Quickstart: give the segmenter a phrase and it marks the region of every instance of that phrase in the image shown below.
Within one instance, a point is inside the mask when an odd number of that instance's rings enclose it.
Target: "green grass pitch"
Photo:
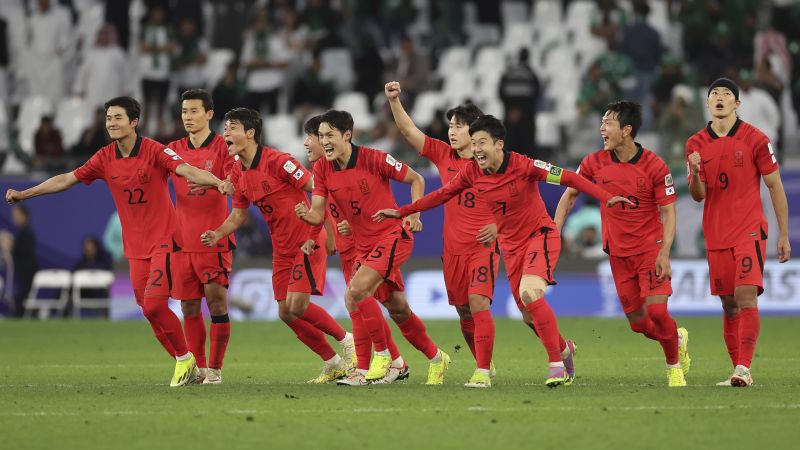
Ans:
[[[167,387],[174,364],[163,354],[145,321],[124,323],[94,322],[0,322],[0,449],[46,448],[60,449],[253,448],[366,449],[565,448],[683,448],[794,448],[800,437],[800,398],[797,387],[800,370],[800,347],[796,342],[796,318],[765,317],[753,367],[756,384],[747,390],[713,386],[732,371],[721,337],[721,318],[678,318],[690,330],[690,352],[694,361],[686,389],[667,389],[661,346],[631,332],[623,320],[561,318],[562,333],[578,342],[576,385],[549,390],[543,383],[546,372],[545,353],[537,338],[518,321],[498,319],[495,358],[499,373],[491,390],[468,390],[462,386],[474,369],[474,362],[462,339],[457,321],[426,321],[431,335],[454,358],[443,387],[424,387],[428,362],[402,339],[395,327],[395,337],[412,371],[410,380],[393,385],[358,388],[307,385],[304,381],[315,376],[322,365],[282,323],[234,323],[221,386]]]

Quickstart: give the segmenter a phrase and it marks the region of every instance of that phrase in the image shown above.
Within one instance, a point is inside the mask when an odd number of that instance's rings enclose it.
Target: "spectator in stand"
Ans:
[[[343,46],[343,42],[341,38],[338,34],[338,29],[343,22],[341,14],[332,8],[330,0],[308,0],[306,7],[301,13],[299,22],[308,28],[309,32],[309,38],[315,42],[314,47],[320,50],[326,48]]]
[[[155,4],[148,12],[147,19],[142,28],[139,43],[139,68],[142,80],[143,102],[143,110],[147,113],[153,112],[151,107],[155,107],[155,120],[148,123],[157,124],[157,129],[163,129],[164,113],[168,94],[171,71],[171,56],[177,47],[172,31],[167,22],[167,10],[161,5]]]
[[[683,72],[683,68],[679,60],[669,53],[665,53],[662,57],[657,76],[652,88],[652,94],[653,98],[652,105],[653,113],[657,118],[660,114],[662,109],[671,101],[673,88],[677,85],[685,82],[685,77]]]
[[[301,74],[296,83],[293,90],[292,108],[295,114],[301,117],[305,117],[315,110],[324,109],[329,109],[336,94],[336,90],[334,84],[330,81],[321,78],[321,63],[318,54],[314,54],[310,67]]]
[[[616,84],[610,81],[604,74],[603,68],[599,61],[595,61],[589,68],[581,84],[577,101],[578,115],[582,117],[593,113],[601,116],[605,113],[606,107],[610,102],[621,97],[621,90]]]
[[[13,242],[12,257],[15,282],[14,288],[15,316],[22,317],[24,312],[24,302],[30,292],[34,276],[38,268],[38,261],[36,253],[36,237],[31,225],[31,216],[29,211],[24,205],[15,205],[12,210],[12,221],[17,228],[17,232]]]
[[[403,88],[403,92],[407,97],[409,106],[413,105],[414,100],[418,94],[429,89],[431,85],[430,75],[431,71],[427,55],[420,52],[416,49],[410,36],[403,36],[400,41],[400,53],[397,62],[394,75],[392,79],[399,81]]]
[[[752,72],[749,70],[740,70],[737,82],[739,89],[739,100],[741,103],[737,110],[739,117],[757,128],[765,134],[773,144],[773,148],[778,158],[782,156],[783,151],[780,151],[780,139],[779,130],[782,118],[778,105],[768,92],[755,86]]]
[[[43,116],[39,127],[34,136],[34,153],[35,155],[33,163],[34,168],[47,171],[56,171],[61,170],[65,167],[64,154],[61,132],[55,127],[52,116]]]
[[[173,62],[176,75],[178,90],[178,99],[184,91],[189,89],[206,87],[205,67],[207,59],[207,54],[209,50],[209,45],[206,39],[201,36],[198,24],[194,19],[188,17],[181,20],[179,24],[177,42],[177,54]]]
[[[24,74],[23,79],[27,80],[30,93],[41,96],[55,103],[61,99],[64,92],[64,59],[73,31],[71,26],[69,12],[59,5],[55,5],[49,0],[37,0],[35,10],[28,19],[28,45],[25,51],[26,55],[21,68]]]
[[[113,26],[106,24],[97,33],[95,45],[86,52],[83,63],[77,73],[73,90],[74,94],[83,98],[90,108],[94,108],[102,105],[110,98],[126,94],[129,87],[129,68],[126,54],[117,43],[116,32]]]
[[[650,104],[652,87],[657,74],[656,70],[659,64],[663,50],[660,36],[657,30],[647,23],[647,18],[650,12],[650,6],[646,0],[633,0],[634,18],[633,22],[625,26],[622,30],[622,38],[619,50],[634,62],[636,73],[636,85],[630,98],[642,105]],[[644,108],[643,129],[650,129],[652,122],[652,115],[650,109]]]
[[[101,107],[97,107],[95,111],[92,122],[83,132],[79,141],[71,150],[71,154],[79,159],[77,163],[81,164],[87,160],[98,150],[109,143],[109,139],[105,127],[105,110]]]
[[[369,70],[357,70],[356,75],[355,90],[364,93],[367,97],[371,104],[378,94],[383,94],[385,65],[373,36],[367,33],[363,33],[358,41],[360,45],[354,59],[354,66],[358,68],[369,68]]]
[[[73,269],[74,271],[81,270],[112,270],[112,264],[111,257],[106,251],[97,237],[91,236],[85,238],[83,242],[81,258],[76,264]],[[109,289],[81,289],[81,297],[85,299],[106,299],[110,297]],[[72,301],[65,310],[65,316],[71,316],[73,307]]]
[[[596,0],[597,7],[591,19],[591,33],[599,38],[609,42],[616,41],[620,30],[627,25],[628,20],[627,13],[618,5],[616,0]]]
[[[270,113],[277,113],[279,96],[280,92],[286,81],[286,70],[291,60],[291,50],[284,39],[280,35],[270,32],[267,8],[262,8],[257,11],[253,26],[245,32],[243,47],[241,53],[241,65],[247,72],[246,78],[247,100],[251,109],[263,112],[263,107]]]
[[[661,156],[670,165],[682,164],[685,160],[685,143],[697,130],[697,123],[703,123],[703,109],[692,89],[685,85],[679,84],[673,88],[670,101],[662,109],[656,125],[656,129],[659,135],[659,149],[663,152]]]
[[[237,75],[238,65],[233,61],[227,68],[222,78],[212,92],[212,96],[215,107],[215,113],[211,123],[211,130],[219,130],[226,112],[241,105],[244,94],[244,87]]]
[[[499,96],[504,105],[505,113],[505,119],[504,124],[507,130],[505,143],[507,148],[535,159],[548,160],[547,155],[537,148],[535,128],[537,105],[541,92],[541,88],[539,80],[529,63],[529,52],[528,48],[522,48],[519,53],[517,61],[509,64],[499,83]]]

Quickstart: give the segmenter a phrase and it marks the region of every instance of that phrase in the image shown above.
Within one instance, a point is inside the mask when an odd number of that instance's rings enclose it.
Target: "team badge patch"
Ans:
[[[292,173],[297,169],[297,166],[291,161],[286,161],[286,162],[283,166],[283,168],[286,172],[291,174]]]
[[[271,192],[271,187],[268,181],[262,181],[262,188],[265,194],[266,192],[267,194]]]
[[[671,186],[666,188],[666,194],[667,196],[676,194],[675,193],[675,189],[674,186]]]
[[[551,164],[544,161],[538,160],[534,160],[534,163],[535,167],[541,168],[541,169],[549,171],[550,170],[552,166]]]
[[[386,161],[389,165],[394,166],[397,162],[395,158],[388,154],[386,156]]]
[[[646,178],[642,177],[637,177],[637,190],[640,194],[642,193],[646,193],[647,191],[647,183]]]
[[[395,170],[399,172],[402,170],[402,163],[398,161],[394,165]]]
[[[365,195],[369,193],[370,191],[368,183],[366,179],[360,179],[358,182],[361,193]]]
[[[300,180],[303,177],[304,173],[303,171],[298,169],[293,175],[293,176],[296,180]]]
[[[213,168],[213,160],[205,160],[205,170],[210,172]]]
[[[150,182],[150,178],[149,174],[144,171],[143,169],[139,169],[137,175],[138,173],[138,177],[141,184],[145,184]]]
[[[743,152],[739,150],[737,150],[734,154],[734,167],[743,167]]]
[[[665,177],[664,182],[665,182],[665,186],[672,186],[673,184],[673,179],[671,174],[667,174]]]

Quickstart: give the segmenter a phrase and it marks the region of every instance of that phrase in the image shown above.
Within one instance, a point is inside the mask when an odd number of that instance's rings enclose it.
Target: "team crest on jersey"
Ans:
[[[150,178],[149,174],[144,171],[143,169],[139,169],[137,174],[139,179],[140,184],[145,184],[150,182]]]
[[[285,161],[287,162],[283,165],[283,169],[288,173],[291,174],[297,169],[297,166],[291,161]]]
[[[743,167],[743,152],[739,150],[736,150],[734,154],[734,167]]]
[[[205,170],[210,172],[213,168],[213,160],[205,160]]]
[[[369,186],[367,180],[362,178],[358,181],[359,187],[360,190],[363,195],[367,195],[370,191]]]
[[[641,194],[647,192],[647,185],[646,178],[642,177],[637,177],[637,192]]]
[[[509,195],[514,196],[518,194],[518,191],[516,186],[516,182],[517,181],[513,180],[507,185],[508,187]]]
[[[261,182],[262,188],[265,194],[269,194],[271,191],[271,187],[268,181],[265,180]]]

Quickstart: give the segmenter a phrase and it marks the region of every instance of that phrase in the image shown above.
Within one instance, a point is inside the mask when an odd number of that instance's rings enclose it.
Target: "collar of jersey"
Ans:
[[[137,135],[137,138],[134,146],[131,152],[128,157],[135,157],[138,155],[141,145],[142,137]],[[119,149],[119,145],[117,141],[115,141],[115,155],[117,159],[125,158]]]
[[[357,160],[359,147],[351,143],[352,151],[351,156],[345,168],[341,169],[336,161],[332,161],[333,167],[335,171],[346,170],[355,168]]]
[[[732,128],[729,131],[726,136],[731,137],[735,136],[741,123],[741,119],[737,118]],[[707,130],[709,134],[712,139],[717,139],[720,137],[714,131],[711,126],[711,121],[709,121],[707,125]]]
[[[211,131],[211,132],[205,141],[201,144],[199,148],[204,148],[210,145],[216,135],[214,131]],[[193,144],[189,136],[187,139],[188,149],[196,149]]]
[[[634,143],[637,148],[637,152],[627,163],[631,164],[635,164],[641,159],[643,152],[643,148],[640,143],[634,142]],[[618,158],[615,152],[612,150],[610,153],[612,161],[616,163],[620,163],[621,162]]]
[[[255,154],[250,166],[250,169],[255,169],[258,165],[260,161],[261,156],[263,147],[259,146]],[[248,171],[247,167],[242,163],[242,171]]]
[[[504,150],[503,153],[504,154],[502,163],[501,164],[496,173],[497,174],[501,174],[505,173],[506,170],[510,159],[510,152]],[[485,175],[491,175],[492,173],[488,169],[484,169],[483,171]]]

